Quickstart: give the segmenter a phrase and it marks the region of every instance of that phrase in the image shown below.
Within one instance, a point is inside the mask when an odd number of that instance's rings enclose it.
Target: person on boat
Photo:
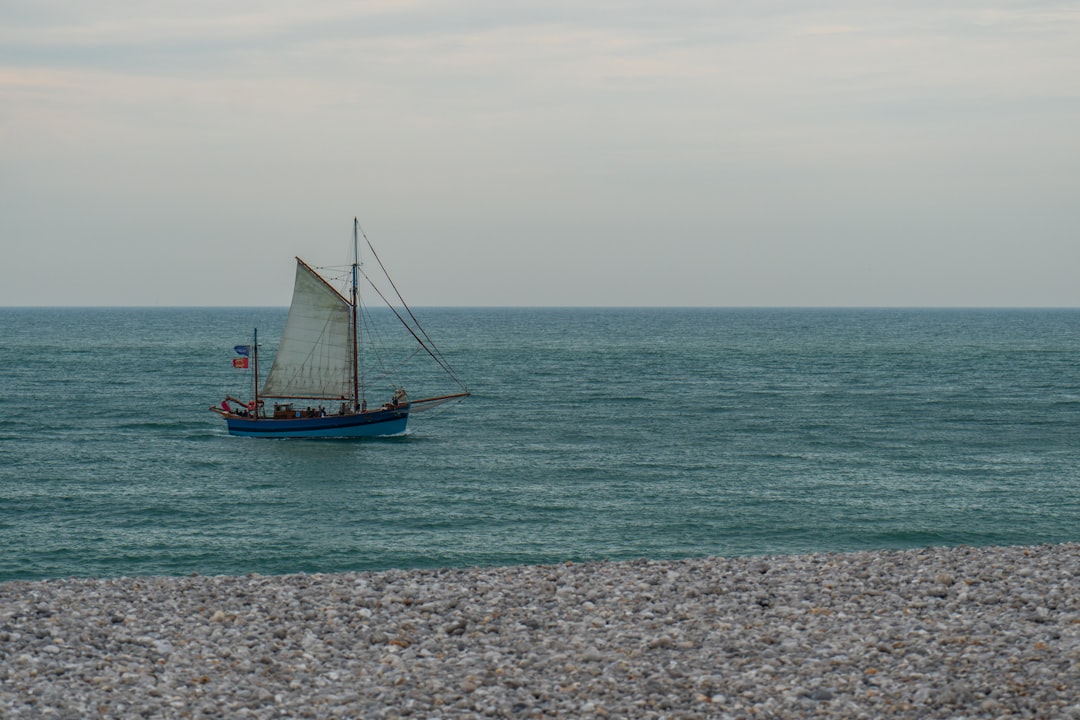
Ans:
[[[232,411],[227,398],[221,402],[221,406],[223,410],[227,413],[231,413]]]

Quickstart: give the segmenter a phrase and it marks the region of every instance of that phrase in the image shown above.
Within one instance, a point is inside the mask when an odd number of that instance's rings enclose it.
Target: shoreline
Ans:
[[[960,547],[661,561],[646,560],[327,574],[16,580],[0,583],[0,717],[11,717],[381,717],[656,717],[704,718],[777,717],[1047,717],[1080,718],[1080,542],[1037,546]]]

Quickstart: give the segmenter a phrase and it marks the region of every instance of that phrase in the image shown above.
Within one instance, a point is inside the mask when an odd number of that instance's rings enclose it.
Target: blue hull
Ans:
[[[225,417],[229,434],[239,436],[274,438],[349,438],[386,436],[405,433],[410,408],[406,405],[399,408],[352,415],[303,418],[274,419],[270,418],[248,419],[233,417]]]

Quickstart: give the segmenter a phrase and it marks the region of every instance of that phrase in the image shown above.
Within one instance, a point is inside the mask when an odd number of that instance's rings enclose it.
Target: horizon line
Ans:
[[[497,310],[506,309],[530,309],[541,310],[576,309],[599,310],[688,310],[692,309],[699,310],[1079,310],[1080,305],[754,305],[741,305],[411,305],[410,307],[428,309]],[[0,305],[0,310],[67,310],[84,309],[145,310],[210,310],[214,309],[233,310],[249,309],[256,310],[288,310],[290,305],[61,305]]]

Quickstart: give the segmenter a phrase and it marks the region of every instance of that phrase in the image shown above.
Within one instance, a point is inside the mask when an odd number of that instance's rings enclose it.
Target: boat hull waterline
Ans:
[[[229,435],[268,438],[341,438],[380,437],[404,434],[406,430],[409,413],[408,405],[400,408],[353,414],[308,418],[288,418],[284,419],[225,417]]]

